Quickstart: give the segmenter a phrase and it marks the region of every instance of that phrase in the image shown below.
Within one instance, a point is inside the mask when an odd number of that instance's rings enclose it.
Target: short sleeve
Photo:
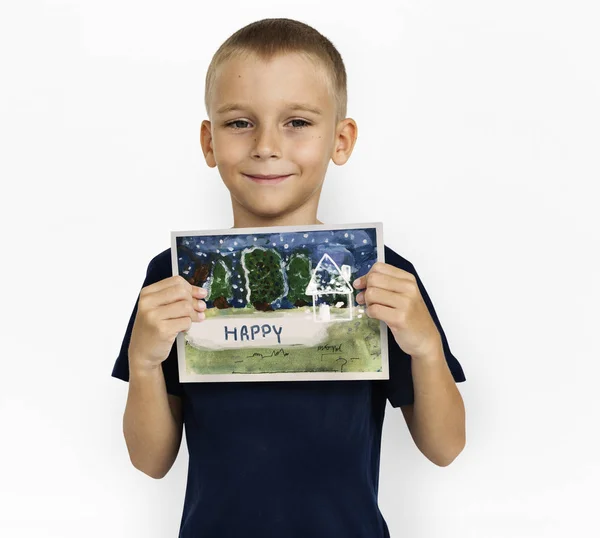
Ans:
[[[136,317],[139,299],[139,293],[137,298],[124,335],[119,354],[114,365],[111,376],[129,382],[129,365],[128,350],[133,326]],[[181,385],[179,379],[176,340],[175,340],[168,356],[162,364],[163,372],[167,393],[181,397],[182,393]],[[169,249],[151,260],[148,266],[146,276],[141,288],[172,276]]]
[[[412,360],[410,356],[401,349],[395,340],[390,329],[388,327],[389,378],[386,382],[386,396],[393,407],[397,407],[414,403],[414,391],[411,366]],[[411,264],[402,268],[415,275],[420,292],[433,320],[436,325],[441,337],[445,358],[455,382],[464,382],[466,378],[461,365],[450,349],[447,338],[430,298],[422,282],[413,265]]]

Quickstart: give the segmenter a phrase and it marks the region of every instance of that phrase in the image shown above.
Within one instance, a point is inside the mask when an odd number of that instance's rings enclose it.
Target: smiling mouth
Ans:
[[[256,183],[261,184],[274,184],[282,182],[293,174],[283,175],[257,175],[241,174],[245,177],[251,180]]]

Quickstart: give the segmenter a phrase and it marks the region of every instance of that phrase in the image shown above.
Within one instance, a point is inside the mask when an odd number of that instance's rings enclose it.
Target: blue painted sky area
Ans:
[[[279,233],[197,236],[182,236],[176,238],[179,274],[186,275],[193,274],[198,264],[208,264],[212,267],[219,259],[226,258],[232,270],[233,299],[229,302],[235,307],[246,307],[245,275],[241,262],[242,250],[256,246],[276,250],[282,258],[282,263],[287,264],[291,255],[299,249],[310,257],[312,271],[324,254],[328,254],[340,268],[344,264],[351,266],[352,280],[367,273],[377,260],[376,228],[358,228],[352,229],[307,231]],[[283,299],[272,303],[274,308],[288,308],[293,307]]]

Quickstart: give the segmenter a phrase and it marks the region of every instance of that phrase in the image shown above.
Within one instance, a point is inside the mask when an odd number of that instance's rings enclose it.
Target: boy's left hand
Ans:
[[[414,358],[426,357],[441,345],[441,338],[438,330],[421,295],[416,279],[413,274],[383,262],[378,262],[373,265],[368,273],[354,281],[353,285],[356,289],[363,290],[357,295],[356,299],[359,304],[365,304],[368,317],[384,321],[390,329],[396,341],[403,351]]]

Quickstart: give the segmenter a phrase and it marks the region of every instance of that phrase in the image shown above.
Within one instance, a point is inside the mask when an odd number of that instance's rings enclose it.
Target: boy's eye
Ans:
[[[249,122],[244,120],[237,120],[227,123],[227,126],[231,126],[235,128],[240,128],[242,129],[246,127],[248,125],[241,125],[241,126],[238,124],[249,124]]]
[[[225,125],[231,127],[235,129],[246,129],[250,124],[250,122],[243,120],[235,120],[230,122]],[[299,119],[294,119],[289,122],[293,126],[291,127],[298,129],[310,125],[310,123],[305,120]]]
[[[309,124],[307,121],[299,119],[294,119],[289,122],[293,124],[296,121],[296,125],[291,125],[296,128],[303,127],[309,125]],[[299,123],[302,125],[298,125],[297,123]]]

